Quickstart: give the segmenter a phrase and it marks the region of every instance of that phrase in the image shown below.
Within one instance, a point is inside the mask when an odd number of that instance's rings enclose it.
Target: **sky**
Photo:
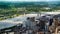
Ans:
[[[12,2],[21,1],[19,2],[27,1],[31,2],[34,1],[32,2],[39,1],[37,2],[42,1],[60,1],[60,0],[0,0],[1,1],[14,1]]]

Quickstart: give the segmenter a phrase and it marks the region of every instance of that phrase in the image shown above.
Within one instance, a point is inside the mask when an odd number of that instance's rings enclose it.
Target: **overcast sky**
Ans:
[[[20,2],[25,1],[30,1],[28,2],[35,1],[60,1],[60,0],[0,0],[1,1],[22,1]]]

